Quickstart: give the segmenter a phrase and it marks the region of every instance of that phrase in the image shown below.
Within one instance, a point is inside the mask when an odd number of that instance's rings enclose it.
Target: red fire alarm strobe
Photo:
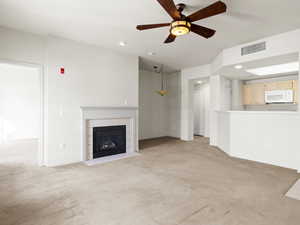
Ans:
[[[62,67],[60,69],[60,75],[64,75],[65,73],[65,69],[66,68]]]

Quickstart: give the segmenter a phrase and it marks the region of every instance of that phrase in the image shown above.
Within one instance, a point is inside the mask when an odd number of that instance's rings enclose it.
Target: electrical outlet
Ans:
[[[59,145],[60,149],[62,149],[62,150],[66,148],[66,144],[62,143]]]
[[[124,105],[128,105],[128,102],[126,98],[124,101]]]

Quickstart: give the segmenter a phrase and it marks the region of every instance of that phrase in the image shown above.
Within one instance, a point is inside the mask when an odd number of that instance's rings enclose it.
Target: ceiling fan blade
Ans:
[[[137,30],[141,30],[139,31],[144,30],[158,28],[163,27],[170,26],[170,23],[164,23],[160,24],[151,24],[143,25],[139,25],[135,28],[137,28]]]
[[[167,39],[166,39],[164,43],[170,43],[175,41],[176,37],[175,35],[171,34],[170,34]]]
[[[216,31],[212,29],[201,26],[194,24],[192,24],[191,27],[191,31],[199,35],[208,39],[209,38],[213,36],[214,35]]]
[[[221,1],[219,1],[209,6],[194,13],[187,17],[188,18],[190,22],[192,22],[209,17],[226,12],[227,8],[226,4]]]
[[[180,13],[177,9],[173,0],[157,0],[160,4],[171,17],[175,20],[177,20],[181,18],[181,14]]]

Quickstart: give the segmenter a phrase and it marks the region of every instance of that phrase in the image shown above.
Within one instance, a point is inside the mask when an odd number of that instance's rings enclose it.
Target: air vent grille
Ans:
[[[250,46],[247,46],[241,49],[241,54],[242,56],[251,54],[266,50],[266,42],[260,42],[262,43],[258,43]]]

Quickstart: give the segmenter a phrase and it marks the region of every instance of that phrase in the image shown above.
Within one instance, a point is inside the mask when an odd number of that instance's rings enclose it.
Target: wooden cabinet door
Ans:
[[[288,80],[290,81],[283,81],[277,82],[277,90],[288,90],[293,89],[293,80]]]
[[[291,80],[287,80],[289,81],[282,81],[267,83],[265,85],[265,89],[266,91],[281,90],[288,90],[293,89],[293,81]]]
[[[243,104],[246,105],[251,105],[252,103],[252,96],[251,89],[251,85],[244,85],[243,88]]]
[[[298,80],[294,80],[293,83],[294,97],[294,103],[298,103],[299,101],[299,84]]]
[[[264,105],[265,103],[265,91],[284,90],[294,90],[294,102],[297,103],[299,102],[299,84],[298,80],[290,80],[288,81],[282,81],[266,83],[260,83],[250,84],[244,85],[243,92],[243,104],[246,105]]]
[[[252,90],[253,100],[253,104],[256,105],[261,105],[265,104],[265,85],[262,83],[256,83],[258,84],[253,84]]]
[[[265,104],[264,89],[264,84],[260,83],[256,83],[258,84],[252,84],[244,85],[243,92],[243,101],[244,105],[258,105]]]
[[[278,89],[276,88],[277,84],[276,82],[272,82],[270,83],[265,83],[265,91],[272,91]]]

